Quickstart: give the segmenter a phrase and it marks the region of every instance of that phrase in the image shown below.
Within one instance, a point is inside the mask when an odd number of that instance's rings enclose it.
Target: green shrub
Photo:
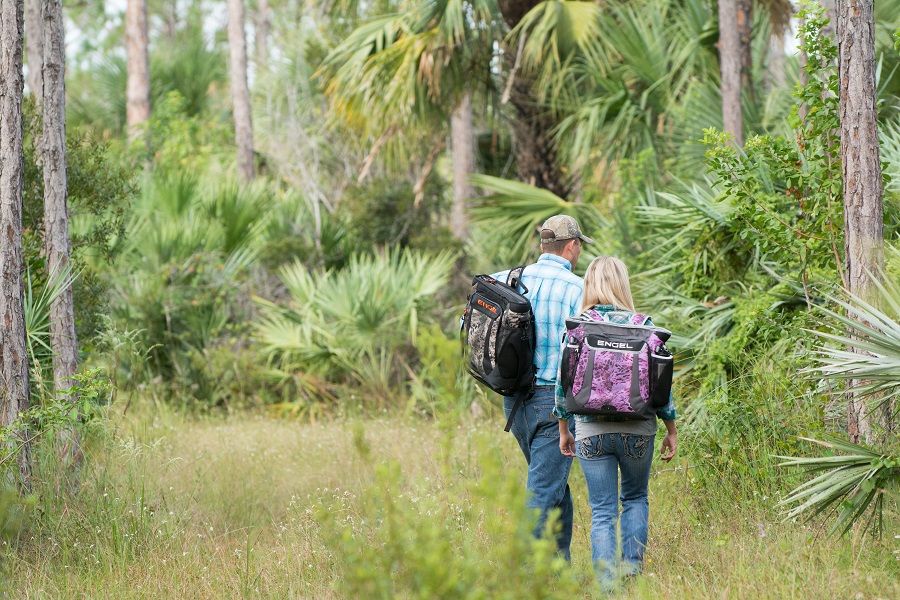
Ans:
[[[461,359],[461,340],[457,337],[448,338],[436,323],[420,330],[417,343],[418,355],[418,362],[410,372],[410,410],[433,416],[443,415],[452,410],[470,406],[474,399],[483,398],[472,377],[466,372],[465,361]]]
[[[828,398],[809,380],[799,375],[801,363],[776,356],[772,358],[758,357],[745,367],[745,373],[693,400],[685,412],[687,426],[681,429],[684,433],[682,445],[688,454],[696,482],[708,491],[711,503],[721,500],[721,494],[741,496],[739,500],[771,508],[772,500],[797,483],[796,475],[778,467],[778,455],[806,454],[811,449],[798,438],[823,432],[831,405]]]
[[[419,482],[410,482],[399,462],[375,462],[359,427],[354,435],[359,461],[373,465],[375,483],[357,497],[339,496],[332,505],[320,504],[317,515],[327,545],[337,558],[340,577],[334,584],[339,592],[353,598],[398,598],[535,599],[575,597],[582,593],[580,583],[564,559],[556,555],[555,542],[547,536],[536,541],[531,534],[536,514],[526,507],[526,492],[520,477],[508,477],[501,459],[489,450],[483,438],[477,445],[479,458],[471,477],[456,477],[458,466],[451,455],[452,435],[446,434],[433,485],[426,480],[424,496]],[[557,525],[553,517],[547,525],[549,532]]]
[[[434,256],[396,249],[369,255],[352,255],[346,268],[339,271],[313,271],[299,262],[281,269],[281,278],[290,293],[290,302],[285,306],[259,298],[261,317],[255,326],[263,351],[278,368],[288,373],[311,373],[346,386],[348,397],[363,404],[382,407],[397,403],[397,396],[403,397],[410,367],[415,361],[420,324],[424,324],[443,307],[436,304],[435,297],[446,284],[456,260],[455,255],[446,251]]]
[[[421,202],[417,204],[413,187],[405,180],[380,178],[349,188],[341,206],[348,216],[350,230],[359,251],[377,246],[408,247],[434,252],[458,246],[447,228],[440,225],[441,218],[445,216],[449,207],[445,198],[446,186],[438,176],[432,174],[426,181]]]

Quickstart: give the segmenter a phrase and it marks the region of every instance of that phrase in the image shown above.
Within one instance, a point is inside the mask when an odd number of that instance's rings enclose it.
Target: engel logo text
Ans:
[[[477,304],[482,307],[492,312],[492,313],[497,314],[498,312],[498,308],[480,299],[477,299]]]
[[[597,345],[599,346],[616,349],[625,349],[630,350],[634,349],[634,344],[626,342],[614,342],[602,340],[597,340]]]

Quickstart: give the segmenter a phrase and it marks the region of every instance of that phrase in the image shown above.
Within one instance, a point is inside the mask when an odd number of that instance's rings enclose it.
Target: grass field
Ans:
[[[3,546],[4,595],[10,598],[263,598],[448,597],[494,598],[595,597],[598,593],[589,570],[589,511],[582,474],[576,465],[571,477],[576,506],[572,567],[556,573],[536,567],[548,544],[523,553],[527,528],[517,504],[523,500],[524,464],[514,441],[497,419],[436,424],[408,418],[304,424],[247,416],[224,419],[188,419],[169,415],[125,420],[90,441],[80,489],[74,496],[56,493],[51,474],[38,483],[39,498],[21,535]],[[625,598],[900,598],[900,531],[895,513],[889,516],[883,540],[854,534],[842,539],[826,538],[821,527],[779,522],[775,497],[746,500],[697,486],[685,460],[678,458],[651,479],[651,529],[645,574],[620,593]]]

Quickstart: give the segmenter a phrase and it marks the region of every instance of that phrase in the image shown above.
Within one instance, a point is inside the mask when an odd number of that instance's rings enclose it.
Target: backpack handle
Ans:
[[[507,280],[508,285],[517,291],[520,286],[524,291],[521,293],[528,294],[528,288],[521,284],[521,279],[525,266],[526,265],[521,265],[510,270]]]
[[[635,313],[632,318],[634,323],[632,324],[644,326],[650,319],[651,316],[639,313]]]

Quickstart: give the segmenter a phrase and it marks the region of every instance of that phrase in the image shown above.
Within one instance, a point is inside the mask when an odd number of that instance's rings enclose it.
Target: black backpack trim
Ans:
[[[534,384],[535,379],[533,379],[531,388],[528,392],[527,398],[523,398],[523,394],[516,394],[516,398],[504,429],[505,432],[509,432],[515,417],[521,405],[531,399],[535,395]],[[507,279],[507,284],[513,289],[517,291],[520,286],[523,290],[523,295],[528,293],[528,288],[521,283],[521,277],[524,271],[525,265],[522,265],[511,270]],[[536,379],[536,366],[533,372]],[[534,319],[533,314],[533,307],[532,310],[532,319]],[[536,335],[536,326],[534,329]]]

